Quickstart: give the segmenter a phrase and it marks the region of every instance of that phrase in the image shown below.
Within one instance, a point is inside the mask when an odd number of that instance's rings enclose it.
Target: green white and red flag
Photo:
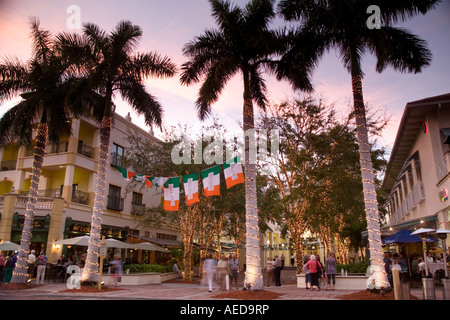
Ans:
[[[160,187],[160,188],[164,189],[164,185],[168,180],[170,178],[164,177],[147,177],[148,182],[149,181],[156,186]]]
[[[180,181],[179,177],[175,177],[171,178],[168,178],[167,182],[164,185],[164,210],[169,211],[178,211],[179,209],[179,205],[180,185]]]
[[[192,173],[194,174],[185,175],[182,177],[184,186],[186,201],[187,205],[189,206],[195,203],[199,202],[199,190],[198,186],[199,182],[199,173]]]
[[[216,166],[206,169],[202,171],[202,180],[204,192],[205,197],[214,196],[219,196],[220,194],[220,165],[216,165]]]
[[[226,182],[227,188],[228,189],[238,184],[243,183],[244,183],[244,177],[242,169],[242,165],[240,161],[240,157],[239,156],[228,161],[223,164],[224,174]]]

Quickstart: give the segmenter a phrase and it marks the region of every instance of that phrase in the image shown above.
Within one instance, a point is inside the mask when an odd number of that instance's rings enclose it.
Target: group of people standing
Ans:
[[[36,275],[36,284],[44,284],[45,275],[47,259],[43,251],[37,258],[35,254],[35,249],[28,252],[27,260],[28,272],[28,276],[30,280]],[[17,263],[18,253],[16,250],[14,253],[9,256],[4,257],[2,252],[0,255],[0,283],[8,283],[10,282]]]
[[[237,257],[234,253],[229,260],[225,255],[221,255],[220,261],[214,260],[211,254],[204,260],[203,267],[203,275],[207,278],[209,292],[212,292],[214,279],[217,278],[219,289],[224,291],[229,290],[232,286],[234,279],[236,290],[239,290],[238,281],[238,277],[240,270],[240,263]]]
[[[315,256],[313,253],[311,256],[305,255],[303,263],[303,270],[305,274],[305,284],[306,288],[312,291],[316,290],[320,291],[322,279],[327,278],[326,285],[326,290],[334,290],[336,281],[335,279],[337,271],[337,265],[336,258],[334,253],[330,253],[328,258],[325,261],[325,267],[320,260],[320,256]]]

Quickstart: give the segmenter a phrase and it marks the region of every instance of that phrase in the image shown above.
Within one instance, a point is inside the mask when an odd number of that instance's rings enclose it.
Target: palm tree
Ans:
[[[33,57],[26,65],[16,58],[6,59],[0,64],[0,102],[20,95],[23,99],[4,114],[0,122],[0,147],[5,148],[14,141],[20,145],[31,144],[32,132],[35,124],[37,123],[37,132],[30,190],[26,208],[25,218],[16,267],[11,282],[16,283],[25,283],[27,279],[27,252],[29,248],[34,217],[34,211],[38,193],[38,189],[45,150],[48,141],[54,144],[58,144],[58,137],[65,134],[69,135],[71,131],[70,116],[78,116],[82,114],[82,109],[77,108],[77,104],[67,104],[66,99],[72,90],[76,80],[71,77],[72,66],[56,53],[54,40],[50,32],[39,27],[40,23],[37,18],[30,18],[31,34],[33,45]]]
[[[273,0],[252,0],[242,9],[231,4],[227,1],[211,0],[212,14],[216,21],[218,29],[208,30],[202,35],[184,46],[183,52],[190,60],[182,65],[181,83],[187,85],[203,81],[198,96],[196,105],[199,118],[203,120],[211,114],[211,105],[217,101],[226,83],[235,75],[241,73],[243,80],[243,129],[246,134],[245,139],[245,160],[244,173],[245,177],[246,221],[246,269],[245,284],[255,290],[260,290],[263,286],[260,261],[260,250],[256,188],[256,164],[250,162],[250,137],[254,128],[254,116],[253,101],[261,108],[265,110],[267,89],[263,76],[264,70],[275,74],[278,80],[288,79],[294,87],[311,90],[308,74],[303,69],[301,64],[294,65],[291,72],[282,71],[280,67],[281,62],[275,59],[284,51],[282,33],[270,30],[268,26],[275,16]]]
[[[140,41],[142,34],[141,28],[128,21],[121,21],[112,32],[108,35],[95,24],[83,24],[84,32],[83,36],[72,34],[61,34],[58,39],[64,56],[82,68],[78,71],[85,76],[85,85],[104,97],[104,104],[93,107],[93,115],[101,124],[99,132],[100,136],[99,162],[89,242],[85,267],[80,281],[96,281],[95,277],[98,273],[98,255],[100,243],[100,233],[106,186],[106,180],[110,139],[110,131],[114,109],[113,98],[116,91],[140,114],[144,116],[147,125],[153,125],[162,126],[162,105],[147,91],[142,81],[151,76],[164,77],[172,77],[176,71],[176,67],[168,57],[162,57],[157,53],[152,52],[146,53],[136,52],[136,48]]]
[[[367,127],[362,85],[363,72],[361,66],[362,56],[367,52],[374,54],[377,60],[376,71],[381,73],[388,66],[402,72],[420,73],[422,69],[430,64],[431,55],[424,41],[406,30],[391,26],[397,22],[405,20],[419,14],[424,14],[438,3],[438,0],[395,1],[381,0],[341,0],[337,1],[327,0],[282,0],[279,5],[279,11],[287,21],[298,20],[303,24],[296,32],[297,36],[303,39],[307,37],[312,40],[309,44],[309,50],[310,58],[318,61],[327,50],[334,49],[338,51],[344,65],[351,76],[352,84],[355,120],[357,128],[357,138],[359,149],[366,217],[369,236],[370,257],[374,272],[375,287],[389,287],[385,274],[376,270],[383,270],[382,252],[379,221],[378,207]],[[381,12],[381,28],[369,29],[366,24],[369,16],[366,12],[370,5],[378,5]],[[295,55],[297,43],[294,42],[286,55],[295,59]],[[304,48],[301,41],[300,48]]]

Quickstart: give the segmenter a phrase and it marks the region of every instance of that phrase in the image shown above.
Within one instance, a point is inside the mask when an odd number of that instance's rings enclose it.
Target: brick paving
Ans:
[[[65,283],[57,283],[49,282],[42,286],[31,289],[21,290],[0,290],[0,300],[225,300],[222,298],[215,298],[216,294],[224,293],[215,286],[213,292],[209,292],[206,284],[200,282],[190,283],[184,283],[180,281],[171,281],[160,284],[154,285],[130,286],[120,286],[122,290],[112,291],[107,291],[99,293],[84,293],[64,292],[67,288]],[[356,290],[343,290],[327,291],[323,287],[321,291],[311,291],[304,288],[297,288],[296,281],[295,270],[282,270],[282,286],[265,286],[264,290],[270,291],[282,294],[277,300],[339,300],[339,296],[356,292]],[[411,294],[421,299],[423,298],[421,288],[411,288]],[[442,300],[442,296],[441,289],[436,289],[436,300]],[[241,272],[238,283],[241,291],[242,289],[244,275]],[[234,285],[230,291],[236,290]],[[267,285],[266,279],[264,284]]]

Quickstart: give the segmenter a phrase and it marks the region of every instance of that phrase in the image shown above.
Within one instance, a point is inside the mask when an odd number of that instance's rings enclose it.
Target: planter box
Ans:
[[[351,274],[347,276],[336,275],[336,282],[335,289],[340,290],[367,290],[367,280],[370,276],[362,275],[353,275]],[[305,288],[305,274],[297,274],[297,288]],[[324,288],[323,284],[324,282],[320,282],[323,289]],[[324,277],[325,281],[326,284],[326,276],[325,278]]]
[[[120,285],[139,285],[160,284],[163,282],[178,278],[178,272],[171,272],[169,273],[141,273],[123,274],[121,280]],[[102,280],[106,284],[112,285],[114,282],[113,276],[110,274],[105,274],[102,276]]]

